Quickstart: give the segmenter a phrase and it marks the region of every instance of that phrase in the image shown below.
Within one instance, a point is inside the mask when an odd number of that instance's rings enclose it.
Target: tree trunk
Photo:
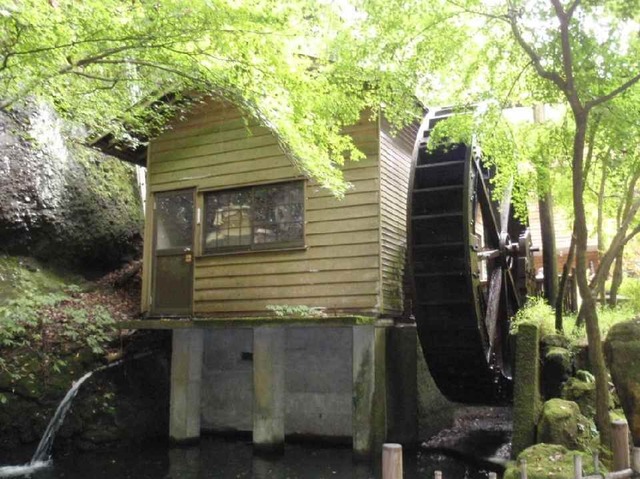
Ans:
[[[555,239],[555,231],[553,213],[553,197],[551,193],[549,177],[550,165],[549,158],[544,159],[546,164],[538,170],[538,174],[539,202],[538,203],[540,222],[543,259],[544,283],[544,296],[551,305],[555,305],[558,292],[557,274],[557,259]],[[539,123],[544,123],[544,104],[536,104],[533,109],[534,122]]]
[[[575,251],[575,225],[574,227],[566,261],[563,267],[562,275],[555,304],[555,327],[557,331],[562,332],[563,328],[564,298],[566,293],[566,288],[568,280],[569,274],[573,266]]]
[[[604,197],[608,166],[607,158],[603,158],[602,173],[600,179],[597,206],[597,244],[599,256],[602,257],[605,251],[605,247],[603,227],[604,215],[603,211],[604,209]],[[597,285],[597,296],[600,300],[601,304],[605,305],[605,282],[603,281]]]
[[[617,295],[621,284],[623,279],[623,262],[624,246],[618,254],[615,261],[614,269],[610,291],[609,304],[611,307],[615,307],[617,304]]]
[[[581,108],[574,107],[573,111],[576,125],[576,130],[574,139],[572,176],[573,188],[573,203],[575,215],[576,265],[576,280],[582,300],[589,348],[589,357],[593,370],[596,382],[596,424],[600,433],[602,445],[610,445],[609,396],[607,372],[604,360],[603,350],[598,322],[596,303],[587,279],[587,265],[586,256],[588,235],[583,195],[584,191],[583,172],[585,139],[587,126],[588,112]]]
[[[554,305],[558,296],[557,269],[557,259],[555,240],[555,229],[553,219],[553,199],[551,193],[547,192],[539,198],[539,209],[542,244],[543,262],[544,278],[544,294],[549,304]]]

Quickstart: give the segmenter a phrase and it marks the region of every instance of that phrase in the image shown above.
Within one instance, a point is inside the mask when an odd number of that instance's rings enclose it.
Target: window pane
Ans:
[[[155,210],[157,225],[157,241],[156,246],[157,250],[162,250],[192,246],[193,224],[193,193],[189,191],[177,193],[173,192],[167,193],[157,193],[155,197]]]
[[[250,190],[240,190],[230,192],[213,193],[205,195],[205,242],[204,247],[208,249],[212,248],[241,247],[251,245],[251,219]]]
[[[303,192],[302,183],[272,185],[254,188],[254,243],[258,244],[273,243],[285,243],[299,241],[303,239]]]

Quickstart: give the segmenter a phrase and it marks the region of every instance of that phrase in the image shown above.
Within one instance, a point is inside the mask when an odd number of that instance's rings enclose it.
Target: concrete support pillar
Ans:
[[[200,424],[201,410],[200,406],[203,346],[203,331],[196,329],[174,329],[172,335],[171,387],[170,402],[170,429],[169,433],[171,440],[178,442],[192,441],[198,439],[200,435]]]
[[[417,360],[423,358],[417,358],[417,333],[415,324],[398,324],[388,329],[386,350],[387,402],[387,441],[401,444],[406,450],[416,445],[418,434],[418,425]]]
[[[386,377],[385,356],[386,346],[385,335],[387,326],[386,321],[376,325],[353,326],[353,401],[352,424],[353,450],[356,457],[369,457],[376,451],[380,451],[386,435]]]
[[[278,451],[283,449],[284,445],[285,386],[285,328],[264,326],[254,328],[253,345],[253,375],[254,391],[253,414],[253,442],[255,450],[270,451]]]
[[[543,402],[541,397],[540,376],[540,328],[537,324],[521,323],[518,328],[516,339],[516,350],[514,382],[512,457],[516,458],[518,454],[536,442],[536,429]]]

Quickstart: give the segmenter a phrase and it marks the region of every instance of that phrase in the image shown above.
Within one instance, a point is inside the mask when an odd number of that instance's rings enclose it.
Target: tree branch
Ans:
[[[518,25],[516,17],[516,12],[512,10],[509,14],[508,17],[512,32],[517,42],[529,57],[536,71],[541,77],[550,81],[557,85],[562,92],[565,92],[567,88],[566,82],[557,72],[548,70],[543,67],[540,56],[537,53],[524,39]]]
[[[622,93],[640,81],[640,72],[617,88],[613,90],[607,94],[594,99],[589,101],[585,105],[585,109],[589,110],[594,107],[610,100]]]

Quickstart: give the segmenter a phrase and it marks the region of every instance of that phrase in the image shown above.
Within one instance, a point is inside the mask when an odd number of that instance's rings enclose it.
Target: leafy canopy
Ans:
[[[383,106],[397,126],[421,114],[413,95],[425,66],[431,66],[438,56],[425,54],[425,43],[412,41],[423,27],[424,18],[403,23],[411,14],[409,5],[399,1],[362,3],[264,0],[250,1],[175,0],[151,1],[92,0],[80,2],[69,0],[1,0],[0,7],[0,107],[6,109],[28,97],[51,102],[61,114],[87,127],[92,134],[110,132],[135,144],[135,138],[154,135],[181,103],[148,106],[163,94],[186,94],[192,100],[203,94],[220,95],[237,103],[271,127],[302,169],[339,194],[346,189],[338,168],[346,159],[358,160],[363,156],[341,132],[344,125],[355,123],[364,111],[375,117]],[[442,12],[436,10],[426,16],[436,23]]]

